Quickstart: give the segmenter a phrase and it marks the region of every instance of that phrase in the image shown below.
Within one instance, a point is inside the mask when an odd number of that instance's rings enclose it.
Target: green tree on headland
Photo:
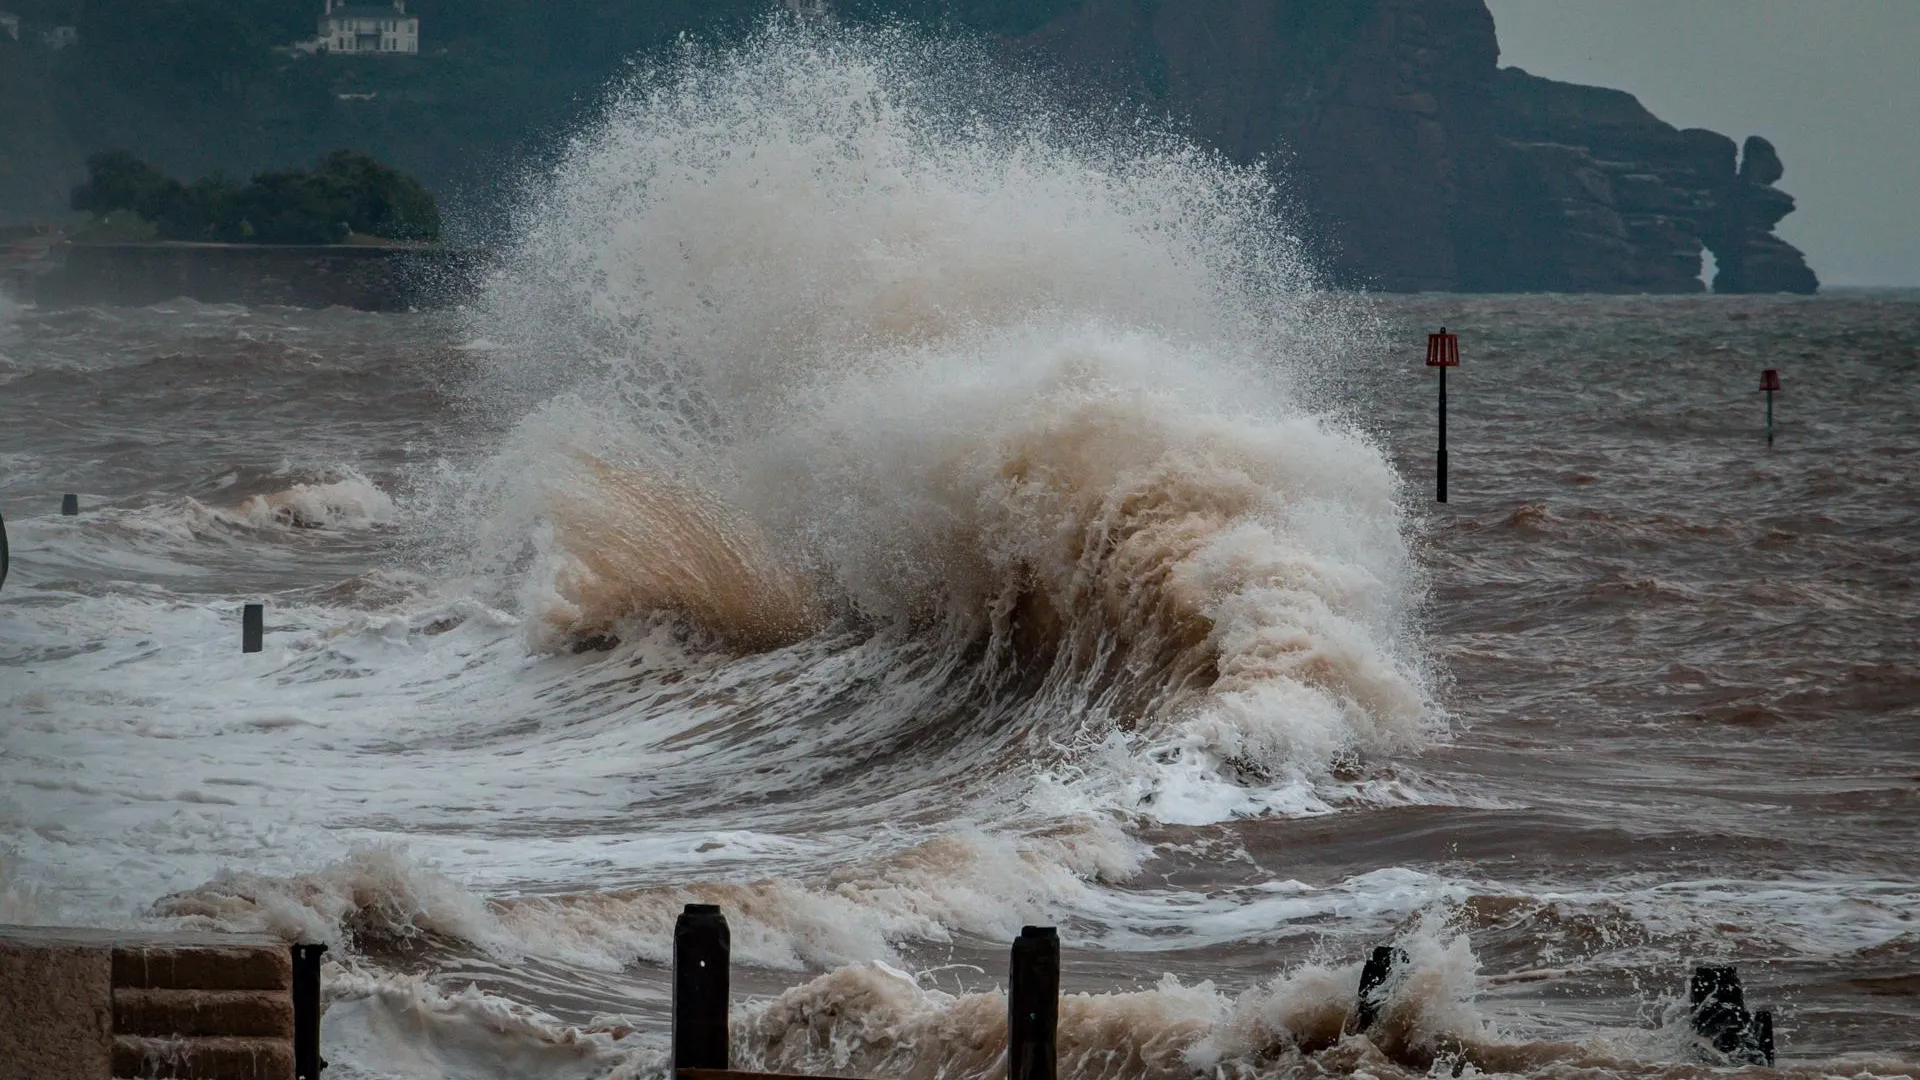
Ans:
[[[171,240],[297,244],[340,243],[353,234],[401,241],[434,242],[441,237],[441,222],[434,198],[419,182],[362,154],[339,149],[322,157],[311,170],[281,170],[259,173],[243,186],[216,172],[186,186],[126,151],[107,151],[87,158],[89,180],[73,189],[71,206],[100,218],[128,211],[152,225],[160,237]]]
[[[149,220],[157,218],[158,212],[169,196],[169,185],[178,189],[178,184],[168,178],[155,167],[127,152],[115,150],[93,155],[88,158],[89,179],[87,183],[75,188],[72,197],[72,207],[102,217],[119,210],[128,209]]]

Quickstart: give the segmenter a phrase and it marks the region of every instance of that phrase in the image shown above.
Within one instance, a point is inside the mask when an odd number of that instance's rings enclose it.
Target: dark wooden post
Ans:
[[[256,653],[263,650],[264,619],[264,604],[253,603],[245,605],[243,609],[243,653]]]
[[[1057,1030],[1060,963],[1058,934],[1055,928],[1026,926],[1012,946],[1008,996],[1008,1080],[1055,1080],[1057,1068]]]
[[[74,516],[78,514],[78,499],[76,494],[63,494],[61,512],[62,516]]]
[[[687,904],[676,922],[673,941],[672,1068],[728,1069],[728,1034],[730,929],[717,904]]]
[[[1750,1014],[1745,1005],[1744,993],[1737,970],[1733,966],[1702,965],[1696,967],[1690,982],[1689,994],[1694,1032],[1721,1052],[1742,1063],[1772,1065],[1775,1054],[1772,1013],[1768,1009]]]
[[[328,947],[323,944],[297,944],[292,947],[292,979],[291,994],[294,1019],[293,1051],[295,1080],[318,1080],[327,1063],[320,1057],[320,983],[321,959]]]
[[[1702,965],[1696,967],[1690,983],[1690,1005],[1692,1009],[1692,1025],[1695,1031],[1722,1052],[1730,1053],[1736,1050],[1749,1020],[1742,987],[1736,968],[1729,966]]]
[[[1773,1014],[1770,1009],[1756,1010],[1752,1015],[1750,1030],[1752,1044],[1766,1065],[1770,1067],[1775,1065],[1776,1051],[1773,1024]]]
[[[1389,989],[1388,985],[1398,971],[1402,971],[1411,962],[1405,950],[1392,946],[1377,946],[1363,967],[1359,984],[1355,1016],[1355,1030],[1366,1031],[1376,1019]]]

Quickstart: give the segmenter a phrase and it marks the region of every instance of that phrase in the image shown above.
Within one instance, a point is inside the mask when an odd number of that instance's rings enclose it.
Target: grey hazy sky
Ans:
[[[1707,127],[1739,140],[1756,133],[1776,143],[1787,171],[1779,186],[1797,197],[1799,208],[1780,225],[1780,235],[1803,250],[1825,285],[1920,285],[1920,0],[1488,0],[1498,26],[1503,65],[1519,66],[1537,75],[1631,91],[1657,116],[1680,127]]]

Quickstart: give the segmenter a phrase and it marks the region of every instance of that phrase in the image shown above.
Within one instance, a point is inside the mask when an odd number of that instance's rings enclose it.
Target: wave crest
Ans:
[[[522,601],[565,641],[603,645],[624,620],[671,614],[738,649],[791,645],[822,629],[909,635],[973,671],[964,681],[1032,699],[1026,719],[1056,743],[1096,743],[1113,729],[1141,733],[1139,750],[1260,781],[1323,768],[1339,755],[1416,746],[1431,730],[1413,615],[1422,587],[1402,534],[1398,481],[1378,446],[1321,409],[1371,326],[1363,315],[1316,292],[1269,171],[1236,166],[1147,125],[1063,122],[1044,93],[967,45],[878,31],[774,22],[737,50],[698,50],[631,85],[534,187],[519,236],[473,316],[494,402],[530,410],[475,486],[487,492],[486,561],[528,575]],[[571,477],[564,485],[527,484],[526,475]]]
[[[808,585],[777,560],[752,525],[709,496],[633,470],[620,469],[586,457],[584,482],[568,485],[555,495],[556,534],[568,556],[555,581],[563,602],[547,610],[547,619],[563,636],[580,641],[612,637],[622,620],[661,611],[676,614],[735,646],[753,649],[771,648],[801,640],[819,628],[820,617]]]

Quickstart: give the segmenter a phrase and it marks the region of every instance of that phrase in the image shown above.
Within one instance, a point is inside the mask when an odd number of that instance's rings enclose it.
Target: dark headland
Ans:
[[[1495,21],[1484,0],[1199,0],[1178,4],[1123,0],[1116,3],[1077,3],[1013,43],[1083,70],[1122,73],[1134,95],[1190,117],[1196,132],[1238,159],[1284,154],[1293,186],[1327,242],[1326,260],[1349,282],[1390,290],[1700,293],[1703,247],[1715,255],[1719,292],[1813,292],[1818,284],[1801,253],[1772,233],[1795,203],[1773,185],[1784,171],[1772,146],[1763,138],[1747,138],[1744,152],[1725,134],[1665,124],[1626,92],[1557,82],[1500,66]]]
[[[1072,82],[1173,117],[1233,159],[1278,161],[1323,260],[1340,284],[1394,291],[1702,292],[1702,251],[1715,257],[1715,292],[1813,292],[1818,284],[1801,253],[1773,233],[1795,201],[1776,186],[1784,166],[1766,139],[1670,126],[1622,91],[1566,84],[1501,66],[1494,18],[1480,0],[976,0],[829,0],[825,8],[846,19],[901,18],[988,34],[1011,58],[1069,70]],[[0,226],[59,219],[92,151],[120,146],[185,176],[220,170],[241,176],[261,165],[351,145],[418,177],[455,211],[479,221],[497,210],[502,180],[565,132],[638,57],[668,53],[683,34],[730,34],[766,17],[767,0],[721,0],[699,5],[610,5],[568,0],[539,5],[414,3],[422,18],[417,56],[306,55],[278,46],[312,21],[313,3],[239,5],[221,50],[166,24],[119,26],[143,5],[89,4],[72,40],[55,52],[30,34],[0,44],[18,63],[0,57],[0,99],[39,105],[1,111]],[[163,272],[154,251],[113,255],[131,273]],[[356,272],[374,264],[412,265],[421,256],[343,256]],[[164,260],[222,259],[173,251]]]

